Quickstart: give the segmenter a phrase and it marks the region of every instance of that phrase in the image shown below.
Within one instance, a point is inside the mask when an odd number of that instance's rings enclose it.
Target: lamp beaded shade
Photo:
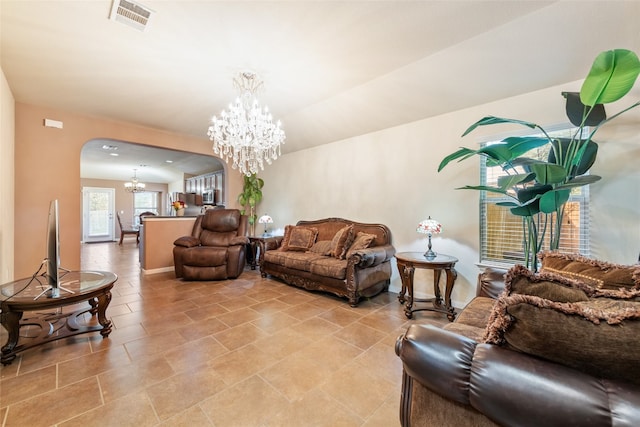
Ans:
[[[428,238],[428,250],[423,255],[428,259],[433,259],[438,255],[432,250],[432,246],[431,239],[432,235],[441,233],[442,229],[442,225],[437,221],[433,219],[429,216],[428,218],[420,222],[417,227],[416,232],[423,234],[427,234]]]
[[[258,223],[263,224],[264,224],[264,234],[262,235],[266,236],[268,235],[267,230],[267,224],[269,224],[273,223],[273,219],[269,215],[265,214],[258,219]]]

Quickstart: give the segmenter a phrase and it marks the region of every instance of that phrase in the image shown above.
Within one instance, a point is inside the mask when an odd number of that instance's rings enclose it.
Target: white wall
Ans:
[[[460,261],[456,267],[459,274],[452,298],[456,307],[464,306],[475,294],[479,242],[478,193],[454,188],[479,182],[479,162],[475,159],[449,165],[440,174],[436,171],[441,159],[461,146],[474,147],[483,136],[503,134],[517,128],[502,125],[480,129],[461,140],[461,135],[470,124],[487,115],[493,115],[532,121],[544,126],[567,123],[561,91],[578,91],[581,81],[563,85],[423,120],[326,145],[284,155],[259,174],[265,181],[263,200],[258,208],[258,215],[267,212],[274,218],[274,229],[281,228],[302,219],[318,219],[326,217],[341,217],[362,222],[383,223],[390,227],[397,251],[423,251],[426,246],[426,239],[414,231],[418,223],[429,215],[443,223],[443,233],[432,241],[435,250],[458,257]],[[640,107],[602,129],[595,140],[601,142],[599,157],[591,172],[603,176],[602,182],[592,186],[592,254],[600,258],[619,263],[632,263],[636,261],[640,247],[640,178],[635,159],[640,158]],[[432,273],[425,271],[415,271],[416,293],[432,294]],[[391,289],[397,292],[401,286],[395,263]],[[610,115],[622,108],[615,105],[606,107]],[[640,99],[640,91],[636,90],[627,99]]]
[[[5,283],[14,279],[14,206],[15,202],[14,183],[15,112],[15,102],[4,73],[0,67],[0,202],[0,283]]]

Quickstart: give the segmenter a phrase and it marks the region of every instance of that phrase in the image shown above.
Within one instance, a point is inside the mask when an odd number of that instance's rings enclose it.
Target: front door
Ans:
[[[87,243],[92,242],[115,241],[115,219],[115,189],[110,188],[83,187],[83,242]]]

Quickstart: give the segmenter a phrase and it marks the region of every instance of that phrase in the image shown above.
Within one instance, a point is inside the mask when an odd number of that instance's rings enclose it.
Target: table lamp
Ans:
[[[423,234],[427,234],[428,238],[428,250],[424,254],[425,258],[430,259],[434,259],[437,255],[432,249],[431,237],[435,234],[439,234],[442,230],[442,225],[438,221],[434,220],[429,216],[428,219],[423,220],[419,223],[416,231]]]
[[[264,230],[263,237],[266,237],[270,235],[267,232],[267,224],[269,224],[273,223],[273,220],[269,215],[265,214],[258,219],[258,223],[263,224],[264,224]]]

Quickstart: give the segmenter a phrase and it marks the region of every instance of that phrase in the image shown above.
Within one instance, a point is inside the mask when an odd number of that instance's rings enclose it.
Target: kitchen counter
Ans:
[[[182,216],[168,215],[163,216],[157,215],[155,216],[150,216],[146,218],[153,220],[162,219],[174,219],[191,218],[195,218],[199,215],[186,215]]]
[[[173,242],[178,238],[186,235],[190,235],[197,216],[148,216],[142,218],[142,223],[140,227],[140,243],[139,247],[140,267],[143,274],[151,274],[174,270],[173,255]]]

